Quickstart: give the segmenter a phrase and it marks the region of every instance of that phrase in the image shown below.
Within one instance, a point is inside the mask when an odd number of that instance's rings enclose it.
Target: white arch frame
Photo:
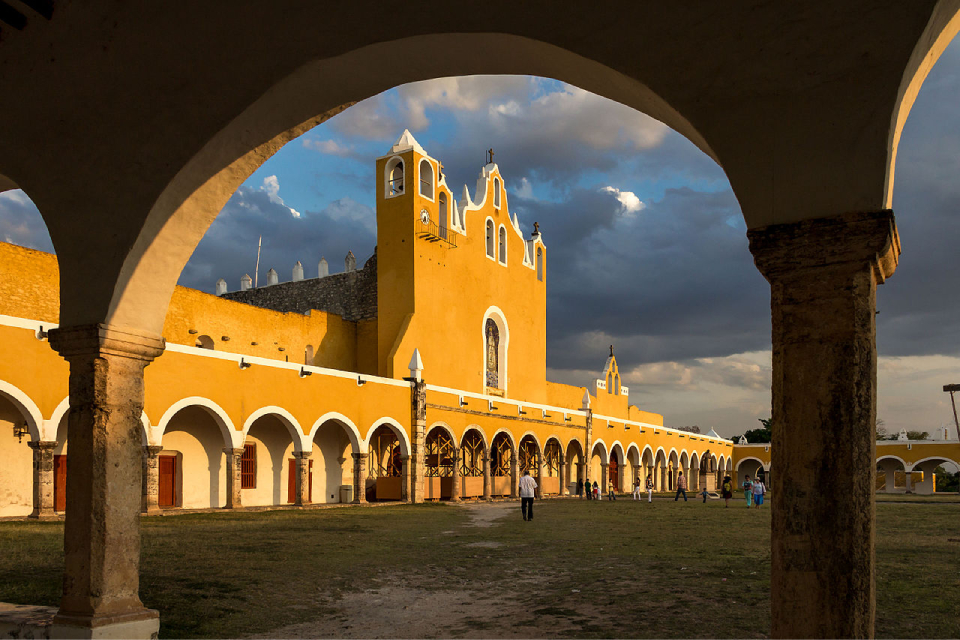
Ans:
[[[285,426],[290,434],[294,447],[294,452],[302,452],[304,449],[304,435],[301,426],[294,416],[288,411],[280,407],[273,405],[269,405],[261,408],[253,412],[245,421],[242,430],[243,437],[246,438],[254,423],[260,418],[269,415],[274,415],[280,418],[280,422]],[[308,450],[313,450],[311,446]]]
[[[449,424],[444,421],[436,421],[425,429],[424,436],[425,442],[427,438],[429,438],[430,434],[436,427],[446,431],[449,438],[456,448],[460,449],[460,443],[456,437],[452,428]]]
[[[539,439],[536,434],[532,431],[528,430],[519,437],[516,442],[517,449],[519,452],[519,445],[527,436],[531,436],[536,444],[538,449],[539,454],[542,456],[544,450],[542,445]]]
[[[610,446],[610,453],[608,456],[613,454],[619,448],[621,461],[619,462],[620,466],[624,464],[626,459],[623,447],[619,440],[615,440]]]
[[[663,466],[666,467],[668,460],[668,454],[666,450],[661,446],[659,446],[656,451],[653,458],[654,462],[654,467],[657,468],[657,460],[662,456],[663,462]]]
[[[361,445],[364,441],[356,425],[346,416],[338,412],[329,412],[324,414],[314,422],[308,435],[307,440],[310,444],[310,450],[312,450],[312,444],[319,429],[322,425],[329,421],[337,421],[346,432],[351,442],[351,445],[354,451],[361,452]]]
[[[601,464],[609,464],[609,449],[605,442],[600,438],[598,438],[593,441],[591,450],[589,454],[588,465],[591,464],[595,448],[600,444],[602,453],[600,457],[601,459]]]
[[[495,222],[491,216],[486,216],[484,224],[484,244],[486,257],[495,262],[497,261],[497,230]],[[487,232],[488,230],[492,231],[488,244]]]
[[[753,460],[760,464],[760,467],[764,469],[765,465],[763,461],[758,458],[752,456],[748,456],[743,458],[739,460],[734,470],[734,473],[739,473],[740,468],[743,463],[749,460]]]
[[[499,367],[498,376],[499,389],[506,395],[508,388],[508,361],[510,334],[509,327],[503,312],[498,306],[492,305],[485,311],[481,324],[481,359],[482,385],[484,392],[486,388],[486,333],[485,329],[487,320],[492,319],[497,324],[500,334],[500,338],[498,350],[498,363]]]
[[[243,433],[237,430],[226,412],[216,402],[200,396],[191,396],[182,399],[171,405],[163,415],[154,430],[157,443],[162,443],[162,439],[171,420],[179,411],[191,406],[199,406],[206,410],[220,429],[224,439],[225,447],[232,448],[240,448],[243,443]]]
[[[676,466],[679,466],[679,455],[675,447],[671,447],[669,454],[665,457],[668,465],[675,460],[676,462]]]
[[[38,441],[42,439],[41,429],[44,423],[40,409],[25,392],[12,384],[0,379],[0,394],[6,396],[22,415],[26,423],[31,437],[31,441]]]
[[[492,190],[493,198],[493,209],[502,210],[502,193],[501,195],[502,182],[499,175],[494,175],[493,178]]]
[[[501,433],[506,435],[507,439],[511,446],[511,450],[514,454],[518,453],[519,440],[514,438],[513,434],[508,430],[504,428],[498,428],[491,437],[489,441],[489,447],[492,447],[492,444]]]
[[[506,227],[504,224],[500,224],[497,230],[497,252],[496,259],[499,265],[507,266],[508,262],[508,239]]]
[[[938,460],[951,463],[955,465],[960,466],[960,462],[955,461],[949,458],[942,456],[929,456],[915,462],[911,465],[910,471],[912,471],[921,465],[922,463],[933,460]]]
[[[437,184],[437,171],[434,167],[432,162],[424,156],[417,165],[417,195],[432,202],[436,202]],[[432,194],[424,194],[422,190],[423,184],[423,166],[425,162],[428,166],[431,174],[430,186]]]
[[[893,459],[899,461],[903,467],[905,471],[908,470],[909,466],[906,461],[899,457],[891,454],[885,454],[878,457],[875,462],[878,464],[886,459]]]
[[[631,450],[636,451],[637,455],[637,465],[642,464],[642,454],[641,450],[638,445],[634,442],[630,442],[627,447],[625,451],[625,459],[630,459],[630,454]],[[630,464],[633,464],[632,459]]]
[[[486,434],[482,427],[475,423],[471,423],[464,428],[459,441],[458,447],[462,446],[463,440],[469,431],[474,430],[480,433],[483,446],[485,451],[487,451],[489,447],[489,442]]]
[[[63,418],[69,410],[69,395],[60,402],[54,410],[49,420],[45,422],[44,430],[48,440],[56,441],[59,425]],[[162,437],[162,432],[158,431],[158,427],[152,425],[146,413],[142,409],[141,416],[141,424],[143,428],[141,432],[141,440],[143,446],[152,445],[159,445]]]
[[[384,177],[383,181],[384,189],[384,195],[385,199],[397,197],[406,194],[407,184],[408,184],[406,163],[404,163],[403,158],[399,155],[394,155],[384,164]],[[391,180],[390,175],[397,164],[403,164],[403,188],[396,194],[391,193],[390,182]]]
[[[562,449],[566,457],[569,457],[569,452],[571,445],[575,442],[578,448],[580,458],[582,462],[585,457],[584,446],[581,442],[579,438],[574,437],[567,441],[566,445],[564,445],[562,440],[560,440]]]
[[[397,437],[402,446],[401,454],[408,456],[411,454],[411,446],[409,438],[405,428],[396,420],[388,416],[382,416],[373,422],[362,442],[363,445],[361,453],[367,453],[369,450],[369,444],[373,434],[379,427],[384,426],[390,427]]]

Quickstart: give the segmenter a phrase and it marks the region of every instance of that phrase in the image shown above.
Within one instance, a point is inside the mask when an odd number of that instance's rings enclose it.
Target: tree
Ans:
[[[879,418],[876,420],[875,427],[876,441],[881,441],[885,440],[890,439],[884,426],[884,421]]]
[[[907,431],[906,433],[908,440],[925,440],[929,437],[929,433],[925,431]]]
[[[960,472],[954,473],[947,471],[945,467],[942,465],[937,467],[934,471],[936,482],[936,490],[939,492],[955,492],[960,490]]]
[[[758,419],[764,427],[762,428],[746,431],[742,437],[745,437],[748,443],[770,443],[772,440],[772,431],[771,427],[772,423],[772,419],[766,419],[758,418]],[[738,441],[741,436],[737,436],[733,438],[734,442]]]

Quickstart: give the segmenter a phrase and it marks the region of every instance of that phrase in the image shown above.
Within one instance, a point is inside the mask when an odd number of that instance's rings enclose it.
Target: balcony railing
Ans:
[[[418,218],[417,222],[416,233],[418,237],[425,239],[431,242],[441,242],[445,243],[451,247],[457,247],[457,233],[447,227],[441,227],[433,221],[425,222]]]

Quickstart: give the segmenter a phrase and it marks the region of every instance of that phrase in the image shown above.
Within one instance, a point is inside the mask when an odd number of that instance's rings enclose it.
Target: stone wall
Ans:
[[[340,315],[345,321],[357,321],[377,318],[377,255],[375,251],[362,269],[330,275],[325,277],[294,281],[242,291],[229,292],[220,296],[226,299],[276,311],[306,313],[312,309]]]

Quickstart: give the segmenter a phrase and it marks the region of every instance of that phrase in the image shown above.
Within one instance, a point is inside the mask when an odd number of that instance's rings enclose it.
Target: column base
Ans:
[[[145,609],[140,611],[114,616],[89,617],[56,614],[50,627],[50,639],[68,638],[91,639],[116,639],[131,638],[152,640],[158,638],[159,628],[159,614],[157,610]]]
[[[55,512],[49,512],[35,513],[35,512],[28,515],[27,518],[42,521],[56,521],[60,519],[60,516]]]

